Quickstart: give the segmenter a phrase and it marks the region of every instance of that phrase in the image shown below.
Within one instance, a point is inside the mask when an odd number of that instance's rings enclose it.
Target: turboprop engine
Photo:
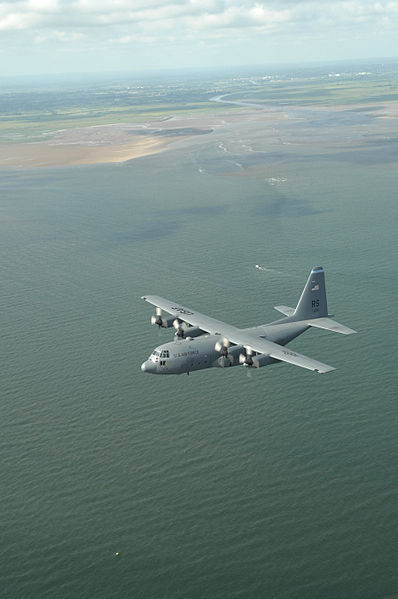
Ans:
[[[221,367],[226,367],[231,366],[239,360],[240,353],[244,350],[243,346],[239,345],[232,345],[228,339],[225,337],[215,343],[215,350],[220,353],[220,357],[218,358],[218,362]]]
[[[167,319],[163,319],[162,316],[162,312],[160,308],[156,307],[156,315],[151,316],[151,323],[152,325],[157,324],[159,327],[166,328],[172,327],[175,319],[175,317],[171,317]]]
[[[239,362],[243,365],[247,367],[254,367],[259,368],[279,361],[271,357],[267,354],[258,354],[253,355],[253,350],[249,347],[244,348],[245,353],[241,353],[239,357]]]
[[[198,337],[206,332],[198,327],[194,327],[178,319],[174,319],[173,325],[176,330],[175,335],[180,338],[191,338]]]

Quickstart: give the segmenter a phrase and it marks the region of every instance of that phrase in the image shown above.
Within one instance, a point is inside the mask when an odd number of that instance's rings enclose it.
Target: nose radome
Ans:
[[[150,373],[156,373],[156,364],[150,360],[146,360],[146,361],[142,363],[141,367],[141,371],[143,372]]]

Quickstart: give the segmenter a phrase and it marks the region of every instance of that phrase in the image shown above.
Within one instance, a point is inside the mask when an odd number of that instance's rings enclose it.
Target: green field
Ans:
[[[334,76],[326,80],[317,81],[307,80],[295,80],[287,82],[274,82],[270,81],[246,91],[242,94],[236,94],[235,99],[258,103],[262,103],[266,105],[281,105],[285,104],[302,106],[311,105],[325,106],[346,105],[361,103],[374,103],[398,100],[398,73],[392,73],[387,77],[382,78],[366,76],[355,79],[347,79]]]
[[[221,108],[225,111],[225,105],[204,102],[202,103],[182,103],[178,105],[140,105],[132,107],[120,106],[104,106],[100,108],[90,108],[86,107],[53,111],[35,111],[17,114],[12,114],[0,117],[0,142],[4,143],[8,142],[39,141],[46,135],[57,130],[80,127],[87,127],[99,125],[130,123],[140,123],[150,120],[161,120],[176,113],[206,112],[220,110]]]
[[[214,110],[219,110],[222,106],[209,102],[209,98],[219,92],[219,88],[214,88],[214,82],[206,80],[194,81],[161,82],[154,80],[141,83],[127,81],[117,85],[105,83],[85,86],[81,84],[75,87],[71,84],[64,86],[48,85],[44,87],[25,89],[0,89],[0,142],[9,142],[34,141],[55,130],[79,127],[84,127],[114,123],[144,122],[150,120],[162,119],[177,113],[187,113]]]

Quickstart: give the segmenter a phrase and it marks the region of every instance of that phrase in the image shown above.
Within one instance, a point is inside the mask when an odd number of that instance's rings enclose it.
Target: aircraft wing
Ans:
[[[254,351],[260,354],[265,354],[275,359],[321,373],[325,373],[336,369],[335,368],[308,357],[268,340],[264,337],[252,330],[248,331],[235,327],[224,322],[207,316],[194,310],[158,296],[148,295],[141,298],[193,326],[198,327],[211,334],[220,334],[234,344],[249,347]]]
[[[142,296],[142,298],[153,305],[158,307],[176,317],[194,326],[199,327],[203,330],[211,334],[221,334],[229,339],[227,332],[230,333],[230,329],[237,330],[236,328],[216,319],[207,316],[189,308],[183,306],[175,302],[156,296],[148,295],[150,296]]]
[[[298,353],[287,348],[269,341],[265,342],[269,346],[268,350],[262,353],[268,353],[273,358],[320,373],[327,373],[336,369],[333,367]]]

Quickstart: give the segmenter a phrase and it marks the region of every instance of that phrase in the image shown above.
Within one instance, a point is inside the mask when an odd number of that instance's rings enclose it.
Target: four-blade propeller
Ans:
[[[176,318],[173,322],[173,327],[175,328],[176,332],[176,336],[180,338],[184,338],[185,337],[185,333],[189,326],[186,322],[179,320],[181,319]]]
[[[162,317],[161,319],[162,312],[161,308],[157,307],[156,308],[156,315],[152,315],[150,320],[152,325],[153,325],[157,324],[160,328],[162,325]]]
[[[214,347],[216,351],[220,353],[220,357],[218,358],[218,362],[221,367],[227,367],[232,366],[234,361],[234,357],[229,351],[229,347],[231,346],[231,342],[224,336],[221,341],[217,341]]]
[[[164,328],[168,328],[172,326],[175,319],[175,317],[171,317],[167,319],[163,319],[162,316],[162,312],[161,308],[157,307],[156,308],[156,315],[151,316],[151,324],[154,325],[156,324],[160,327]]]
[[[248,346],[247,346],[243,349],[245,349],[245,354],[241,353],[239,356],[239,363],[243,365],[248,367],[252,367],[253,365],[253,358],[252,360],[253,350]]]

